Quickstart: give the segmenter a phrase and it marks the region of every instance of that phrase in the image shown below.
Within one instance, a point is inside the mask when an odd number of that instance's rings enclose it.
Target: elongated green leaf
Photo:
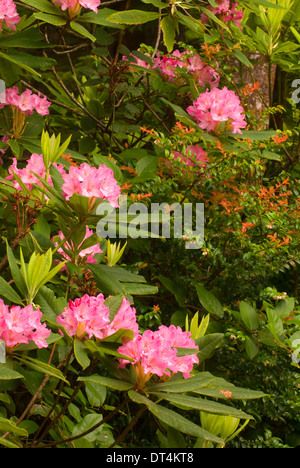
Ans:
[[[174,41],[175,43],[176,29],[176,25],[174,21],[174,18],[170,16],[166,16],[162,19],[161,24],[161,28],[163,32],[163,35],[164,43],[169,53],[173,52]]]
[[[11,432],[18,435],[23,437],[27,437],[28,435],[27,431],[24,429],[16,425],[13,421],[0,417],[0,431],[7,432]]]
[[[210,358],[213,352],[223,339],[224,335],[219,333],[214,333],[216,334],[209,334],[196,340],[196,345],[200,346],[199,347],[199,350],[197,354],[200,363],[209,358]]]
[[[124,381],[111,378],[107,377],[103,377],[95,374],[87,377],[79,377],[78,380],[79,381],[89,382],[97,384],[106,386],[115,390],[122,391],[127,391],[133,388],[133,384]]]
[[[220,302],[211,292],[206,290],[203,286],[199,285],[197,285],[196,289],[200,301],[203,307],[210,313],[219,317],[223,317],[223,308]]]
[[[55,26],[61,26],[65,25],[67,21],[66,18],[59,16],[51,14],[38,12],[39,13],[34,13],[34,17],[47,23],[49,23]]]
[[[71,28],[78,33],[83,36],[89,39],[93,42],[96,42],[96,37],[89,32],[86,28],[77,22],[73,21],[70,24]]]
[[[88,350],[83,341],[76,339],[75,338],[74,343],[74,351],[75,357],[77,361],[81,366],[83,370],[87,368],[90,364],[90,360],[88,356]]]
[[[155,385],[147,386],[147,390],[149,393],[157,391],[163,391],[173,393],[187,392],[194,391],[201,388],[206,387],[213,381],[216,379],[211,373],[207,372],[201,372],[195,376],[188,379],[183,379],[171,381],[164,383],[160,383]]]
[[[125,11],[114,13],[106,19],[112,23],[133,25],[136,24],[141,24],[149,22],[158,19],[161,15],[158,13],[150,12],[139,10],[128,10],[130,11]]]
[[[21,298],[17,292],[5,281],[3,277],[0,277],[0,296],[4,297],[10,301],[15,304],[23,305]]]
[[[209,400],[195,397],[178,394],[172,394],[170,395],[163,392],[156,392],[155,395],[168,401],[175,404],[181,405],[188,408],[195,409],[203,411],[210,413],[229,416],[241,419],[254,419],[252,416],[247,414],[240,410],[236,409],[233,407]]]
[[[135,402],[137,403],[146,405],[151,413],[165,424],[186,434],[196,437],[201,437],[206,440],[219,444],[223,444],[225,442],[223,440],[208,432],[203,429],[199,426],[177,413],[171,410],[160,405],[154,403],[150,400],[144,396],[132,390],[128,392],[129,397]]]
[[[26,285],[24,281],[23,277],[15,259],[14,255],[7,241],[6,240],[7,248],[7,255],[10,268],[12,276],[14,280],[15,284],[20,292],[22,293],[23,297],[26,295]]]
[[[34,359],[28,356],[16,356],[17,359],[23,364],[36,371],[56,378],[63,381],[69,385],[69,383],[59,369],[54,368],[54,367],[36,359]]]
[[[12,380],[16,379],[25,378],[21,374],[15,371],[5,364],[0,364],[0,380]]]
[[[249,330],[253,330],[257,329],[259,324],[258,321],[258,316],[256,310],[249,304],[243,301],[240,304],[240,311],[242,320]]]

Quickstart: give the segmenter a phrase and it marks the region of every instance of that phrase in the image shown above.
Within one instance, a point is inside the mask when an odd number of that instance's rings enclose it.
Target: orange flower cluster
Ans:
[[[272,138],[275,143],[275,145],[280,146],[278,145],[283,145],[284,142],[287,141],[288,138],[288,134],[287,136],[286,134],[281,136],[277,135],[276,136]]]
[[[219,51],[220,53],[220,45],[218,44],[215,46],[208,45],[206,42],[205,44],[200,47],[204,50],[204,53],[210,61],[213,57],[213,55],[216,55]]]
[[[244,96],[249,96],[259,89],[260,85],[260,83],[259,82],[255,82],[253,86],[247,85],[243,88],[243,92]]]

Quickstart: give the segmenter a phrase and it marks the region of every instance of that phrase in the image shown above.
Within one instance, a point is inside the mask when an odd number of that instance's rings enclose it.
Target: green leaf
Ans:
[[[139,10],[131,10],[125,11],[115,13],[108,17],[107,20],[113,23],[133,25],[136,24],[143,24],[157,19],[162,16],[158,13],[150,12]]]
[[[199,363],[201,363],[205,360],[210,358],[216,348],[220,343],[223,340],[224,334],[216,333],[214,334],[209,334],[196,340],[195,344],[199,346],[199,350],[197,354],[197,355],[199,359]]]
[[[61,26],[65,25],[67,21],[66,18],[59,16],[45,13],[37,12],[39,13],[34,13],[33,15],[35,18],[45,22],[51,24],[55,26]]]
[[[16,434],[22,437],[27,437],[28,435],[27,431],[24,429],[16,425],[13,421],[0,417],[0,431],[12,433]]]
[[[161,383],[155,385],[147,386],[147,392],[151,393],[157,391],[164,391],[169,393],[173,393],[188,392],[197,390],[201,388],[206,387],[213,381],[216,379],[211,373],[207,372],[200,372],[195,376],[188,379],[183,379],[177,380]]]
[[[176,29],[176,25],[174,21],[174,17],[172,17],[168,15],[163,18],[161,22],[161,28],[163,32],[163,37],[164,43],[169,53],[173,52],[174,41],[175,43]]]
[[[255,330],[259,327],[258,316],[256,310],[249,304],[243,301],[240,304],[240,311],[241,317],[244,323],[249,330]]]
[[[254,419],[253,417],[247,414],[242,411],[230,406],[226,405],[206,399],[202,399],[198,397],[189,396],[178,394],[171,394],[171,395],[161,392],[153,393],[158,397],[168,401],[176,405],[180,405],[188,408],[195,409],[203,411],[210,413],[229,416],[241,419]]]
[[[127,294],[138,296],[149,295],[153,295],[158,293],[158,288],[155,286],[137,283],[133,283],[129,282],[131,283],[122,283],[123,288],[124,287]]]
[[[37,9],[38,10],[48,13],[57,14],[63,14],[60,8],[56,7],[53,3],[51,3],[47,0],[21,0],[22,2],[23,3]]]
[[[75,338],[74,343],[74,354],[77,361],[81,366],[83,370],[87,368],[90,364],[90,360],[88,356],[88,350],[83,341],[81,341]]]
[[[115,390],[120,391],[127,391],[133,388],[133,384],[124,381],[111,378],[107,377],[103,377],[95,374],[87,377],[80,377],[79,376],[78,381],[90,382],[96,384],[103,385]]]
[[[4,297],[10,301],[15,304],[23,305],[21,298],[15,290],[5,281],[3,277],[0,277],[0,296]]]
[[[36,359],[34,359],[28,356],[16,356],[18,355],[14,356],[23,364],[36,371],[53,377],[63,381],[69,385],[69,383],[59,369],[54,368],[54,367]]]
[[[96,37],[89,32],[86,28],[77,22],[73,21],[71,21],[70,24],[71,28],[76,32],[85,37],[89,39],[93,42],[96,42]]]
[[[202,285],[198,285],[197,284],[196,289],[200,302],[204,308],[206,310],[211,314],[219,317],[222,318],[224,313],[223,308],[221,304],[217,298],[210,292],[205,289]]]
[[[23,297],[26,295],[26,285],[24,281],[23,277],[15,259],[14,255],[7,241],[6,240],[7,250],[7,255],[11,272],[15,284],[20,292],[22,293]]]
[[[25,378],[20,373],[15,371],[12,369],[6,364],[0,364],[0,380],[12,380],[16,379]]]
[[[111,274],[108,269],[105,265],[95,264],[90,264],[89,267],[95,276],[98,285],[100,289],[104,294],[120,295],[126,296],[126,291],[122,284],[115,278],[114,274]]]
[[[169,409],[155,403],[150,400],[144,396],[132,390],[128,392],[129,397],[135,402],[139,404],[143,404],[147,406],[150,412],[161,421],[165,424],[179,431],[192,436],[197,437],[201,437],[206,440],[219,444],[223,444],[225,442],[223,440],[208,432],[203,429],[199,426],[177,413]]]

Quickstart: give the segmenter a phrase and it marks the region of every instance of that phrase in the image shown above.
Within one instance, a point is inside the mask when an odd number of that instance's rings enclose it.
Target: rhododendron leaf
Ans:
[[[202,399],[198,397],[190,396],[179,394],[172,394],[170,395],[163,392],[156,392],[155,395],[176,405],[176,404],[181,405],[188,408],[195,409],[203,411],[210,413],[229,416],[241,419],[254,419],[252,415],[247,414],[240,410],[230,406],[206,399]]]
[[[86,28],[77,22],[73,21],[71,21],[70,24],[71,28],[82,36],[83,36],[89,39],[93,42],[96,42],[96,37],[89,32]]]
[[[7,255],[9,263],[12,276],[17,287],[20,292],[24,297],[26,293],[26,285],[24,281],[23,277],[15,259],[14,255],[7,241],[6,240],[7,248]]]
[[[0,277],[0,296],[3,296],[14,304],[18,304],[23,305],[21,298],[17,292],[9,285],[3,277]]]
[[[129,10],[115,13],[108,17],[107,20],[113,23],[134,25],[132,24],[143,24],[157,19],[161,17],[159,13],[150,12],[139,10]]]
[[[167,8],[169,5],[159,0],[142,0],[142,2],[147,4],[151,4],[161,9]]]
[[[104,342],[114,342],[121,343],[123,338],[126,338],[130,340],[130,341],[133,340],[133,331],[128,329],[124,329],[122,328],[118,330],[118,331],[100,341],[103,343]]]
[[[128,296],[128,294],[135,296],[154,295],[158,293],[158,288],[159,287],[146,284],[134,283],[122,283],[122,288],[123,286],[126,292]]]
[[[199,426],[182,416],[178,413],[160,405],[154,403],[143,395],[140,394],[132,390],[128,392],[129,397],[135,402],[137,403],[146,405],[151,413],[161,421],[165,424],[174,428],[186,434],[196,437],[200,437],[218,444],[223,444],[223,440],[203,429]]]
[[[109,316],[110,322],[112,321],[114,317],[117,313],[121,307],[124,297],[124,295],[118,295],[114,296],[111,296],[106,299],[105,304],[105,305],[109,307]]]
[[[69,383],[64,376],[60,370],[54,367],[39,360],[23,355],[24,356],[15,355],[15,358],[19,360],[21,364],[25,364],[28,367],[38,372],[57,378],[63,381],[69,385]]]
[[[98,285],[101,291],[106,294],[110,294],[117,295],[121,294],[126,297],[126,290],[122,285],[108,269],[109,267],[105,267],[105,265],[94,264],[90,264],[89,267],[94,274]]]
[[[81,366],[83,370],[87,368],[90,364],[90,360],[88,356],[88,350],[83,342],[75,338],[74,341],[74,354],[77,361]]]
[[[24,378],[24,376],[18,372],[12,369],[11,369],[10,365],[3,363],[1,363],[0,366],[0,380],[12,380],[17,379]]]
[[[169,53],[173,52],[174,41],[175,43],[176,30],[176,26],[175,19],[172,17],[168,15],[163,18],[161,22],[161,28],[163,32],[163,35],[164,43]]]
[[[209,358],[210,358],[212,354],[216,348],[222,341],[224,337],[224,334],[220,333],[212,333],[214,334],[209,334],[205,336],[201,337],[196,340],[196,344],[199,346],[199,350],[197,355],[200,363]]]
[[[25,4],[31,6],[37,9],[38,10],[48,13],[59,14],[63,15],[62,14],[61,10],[52,3],[51,3],[47,0],[20,0]]]
[[[213,315],[215,315],[219,317],[223,317],[224,312],[222,306],[220,302],[211,292],[206,290],[202,285],[198,285],[197,284],[196,289],[200,302],[204,308],[208,312]]]
[[[147,386],[147,391],[150,393],[154,391],[164,391],[172,393],[188,392],[197,390],[197,389],[205,387],[216,379],[213,375],[208,372],[202,372],[188,379],[169,380],[169,382],[161,383],[154,385]]]
[[[112,28],[123,29],[124,26],[118,24],[114,24],[107,20],[111,15],[115,13],[115,10],[113,10],[108,8],[104,8],[100,10],[99,9],[98,13],[92,12],[86,13],[77,17],[77,20],[81,22],[85,22],[95,24]]]
[[[0,431],[3,432],[11,432],[18,435],[23,437],[27,437],[28,435],[27,431],[23,428],[20,427],[16,425],[16,423],[10,420],[0,417]]]
[[[65,25],[67,21],[64,17],[51,14],[38,12],[39,13],[34,13],[34,17],[40,20],[53,25],[56,26],[61,26]]]
[[[107,377],[103,377],[99,375],[95,374],[90,376],[84,377],[80,377],[79,376],[78,381],[84,381],[106,386],[113,389],[120,391],[127,391],[133,388],[133,384],[128,382]]]

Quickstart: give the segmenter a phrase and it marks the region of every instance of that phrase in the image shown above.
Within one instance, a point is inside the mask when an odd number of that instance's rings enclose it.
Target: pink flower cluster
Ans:
[[[176,50],[170,54],[161,56],[160,52],[153,60],[154,64],[152,67],[147,63],[135,57],[136,63],[131,63],[146,68],[159,69],[162,74],[168,81],[173,82],[180,76],[183,76],[178,72],[183,69],[188,75],[192,75],[195,81],[201,86],[205,87],[206,85],[210,85],[211,89],[218,87],[220,79],[219,73],[213,68],[204,63],[198,54],[191,54],[188,50],[182,53],[178,50]],[[127,57],[123,57],[123,60],[127,60]]]
[[[33,184],[38,184],[36,185],[42,186],[42,182],[33,174],[35,173],[45,180],[46,173],[45,164],[44,166],[43,156],[35,153],[32,155],[23,169],[19,169],[17,166],[17,159],[13,157],[13,163],[8,170],[10,175],[5,179],[10,180],[14,178],[14,173],[19,177],[30,192],[33,188]],[[54,163],[54,166],[60,171],[62,175],[65,173],[63,166],[58,164]],[[13,180],[14,187],[18,190],[22,190],[22,188],[19,184],[17,180]],[[50,175],[47,182],[53,187],[53,184]]]
[[[80,166],[71,166],[68,174],[63,175],[64,181],[62,188],[66,200],[69,200],[75,193],[87,197],[91,198],[93,197],[105,199],[114,207],[118,207],[118,200],[120,196],[120,188],[115,179],[113,171],[104,165],[101,165],[97,168],[90,166],[86,163],[84,163]]]
[[[23,343],[27,344],[30,341],[34,341],[38,348],[48,347],[46,340],[52,331],[47,329],[45,323],[41,324],[42,313],[38,307],[35,311],[31,304],[23,308],[19,306],[13,306],[10,308],[0,299],[0,339],[4,340],[7,347],[11,348]]]
[[[86,239],[90,238],[93,234],[93,231],[86,226],[86,233],[84,238],[80,244],[76,247],[79,251],[79,253],[76,253],[74,244],[72,240],[65,241],[63,248],[61,246],[57,251],[66,261],[70,261],[74,260],[74,256],[77,254],[79,258],[83,260],[85,264],[86,263],[97,263],[97,260],[93,257],[98,253],[104,253],[100,248],[99,243],[88,247],[82,250],[80,248]],[[61,242],[65,239],[64,234],[60,230],[58,236]],[[55,247],[62,243],[54,242]]]
[[[121,190],[115,179],[113,171],[104,165],[101,165],[97,168],[90,166],[85,162],[80,166],[71,166],[68,174],[64,169],[63,165],[54,163],[53,165],[58,169],[64,181],[62,188],[64,197],[69,200],[75,193],[87,197],[93,197],[105,199],[114,207],[118,207],[118,201]],[[22,169],[18,169],[17,164],[17,159],[13,157],[13,163],[9,168],[9,176],[5,178],[9,180],[14,179],[14,173],[20,178],[27,188],[31,191],[34,183],[43,186],[39,179],[32,173],[35,173],[44,179],[46,175],[46,170],[42,156],[34,153],[27,162],[27,165]],[[21,190],[19,183],[14,180],[14,185],[16,189]],[[53,187],[52,177],[48,176],[48,183]]]
[[[68,9],[73,14],[71,15],[79,13],[80,8],[83,7],[91,10],[95,12],[96,13],[98,12],[98,8],[101,2],[100,0],[55,0],[54,3],[55,5],[60,6],[63,11],[64,11]]]
[[[20,20],[20,18],[17,12],[15,3],[11,0],[1,0],[0,3],[0,30],[1,30],[4,23],[5,23],[6,27],[11,29],[16,30],[15,24],[17,24]]]
[[[154,374],[160,377],[165,375],[170,377],[171,373],[181,372],[185,378],[190,377],[194,364],[200,363],[196,353],[198,349],[194,341],[190,336],[190,332],[185,332],[179,327],[172,325],[168,327],[161,325],[157,331],[146,330],[142,335],[138,335],[135,339],[124,344],[118,349],[119,353],[129,357],[134,360],[132,362],[125,359],[120,359],[120,367],[122,368],[131,362],[137,372],[136,373],[142,379],[148,379]],[[179,357],[176,348],[184,348],[195,349],[195,353],[188,355]]]
[[[110,323],[109,314],[109,307],[104,304],[105,299],[102,293],[94,297],[86,295],[73,301],[71,299],[68,305],[57,319],[58,324],[63,326],[68,334],[82,340],[87,334],[90,340],[93,336],[100,340],[115,333],[120,329],[127,329],[132,330],[135,337],[138,333],[138,326],[136,322],[136,311],[130,305],[126,298],[123,299],[121,307]]]
[[[49,115],[49,108],[51,104],[44,95],[42,99],[39,94],[32,94],[31,90],[27,89],[19,95],[19,91],[17,87],[15,87],[6,89],[5,103],[0,105],[0,109],[6,105],[10,105],[18,108],[22,112],[27,115],[31,115],[34,110],[41,115]]]
[[[242,30],[241,22],[244,16],[243,12],[241,10],[237,10],[238,4],[236,1],[226,0],[216,0],[219,6],[215,8],[211,6],[206,7],[216,15],[220,15],[220,19],[226,24],[233,20],[234,24]],[[202,14],[202,22],[204,23],[208,22],[208,18],[206,14]]]
[[[177,160],[181,161],[184,165],[184,166],[193,167],[199,167],[203,169],[205,169],[209,161],[207,152],[204,151],[203,148],[198,145],[191,145],[186,147],[184,154],[178,153],[180,152],[173,152],[174,159]]]
[[[187,111],[196,121],[199,127],[208,131],[217,130],[222,122],[228,122],[228,123],[232,129],[232,133],[242,133],[241,129],[245,128],[247,124],[245,120],[245,115],[238,96],[233,92],[224,87],[223,89],[215,89],[199,95],[199,96],[192,106],[188,107]]]

